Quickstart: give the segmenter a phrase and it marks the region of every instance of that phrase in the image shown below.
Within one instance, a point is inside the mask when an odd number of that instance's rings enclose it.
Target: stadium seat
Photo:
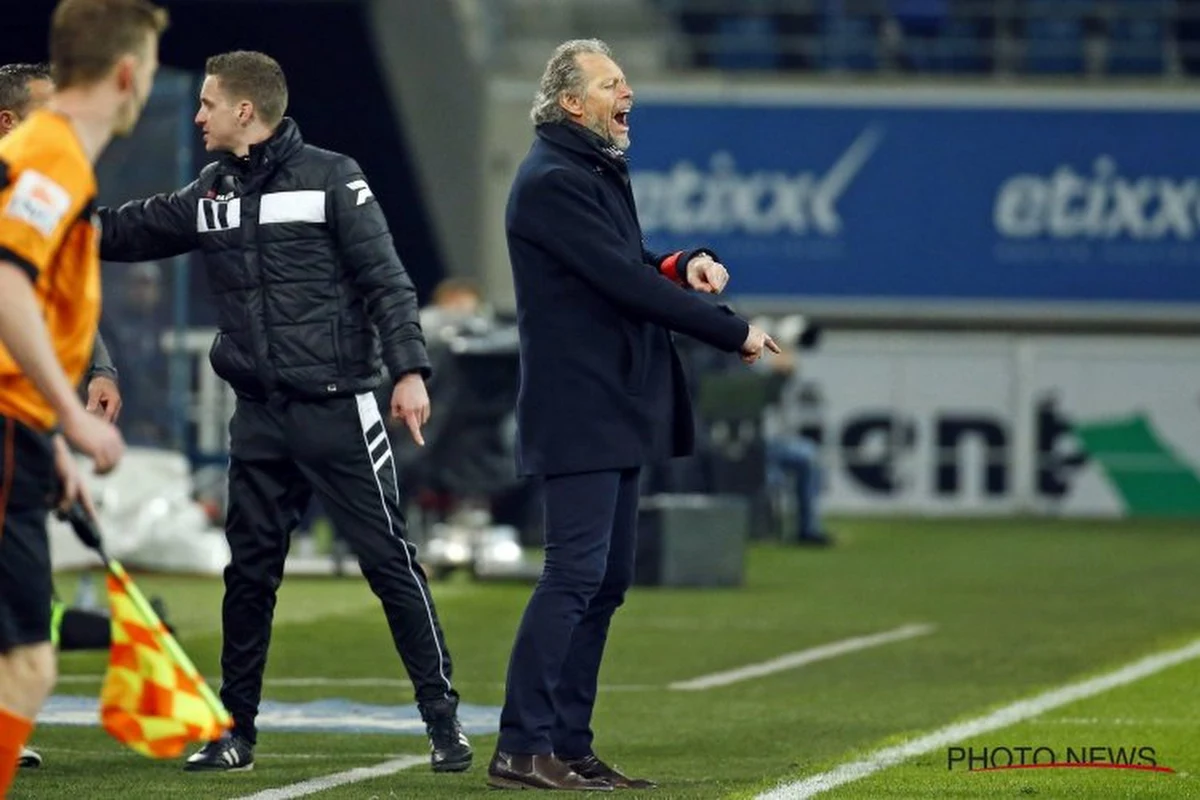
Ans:
[[[889,11],[902,36],[901,66],[905,69],[923,73],[944,72],[949,68],[947,41],[945,37],[948,14],[947,0],[889,0]]]
[[[848,10],[846,0],[825,0],[821,31],[822,49],[821,66],[827,70],[873,71],[878,69],[878,47],[875,18],[858,10]]]
[[[1092,7],[1091,3],[1072,2],[1068,0],[1026,0],[1025,8],[1026,12],[1025,30],[1026,46],[1024,71],[1033,74],[1066,74],[1083,72],[1085,61],[1085,17]]]
[[[1108,71],[1112,74],[1135,75],[1160,75],[1165,69],[1164,49],[1167,33],[1163,18],[1164,7],[1162,3],[1143,0],[1115,0],[1108,28]]]
[[[720,69],[729,70],[774,70],[780,67],[781,55],[774,20],[768,16],[755,14],[731,14],[718,19],[713,40],[712,65]]]
[[[947,70],[953,73],[965,73],[976,74],[989,72],[993,65],[993,48],[996,29],[995,19],[989,16],[983,17],[952,12],[943,25],[941,35],[942,46],[946,54]]]

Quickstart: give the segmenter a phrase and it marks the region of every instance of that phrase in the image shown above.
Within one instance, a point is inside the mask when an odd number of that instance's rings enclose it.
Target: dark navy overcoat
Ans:
[[[695,435],[685,377],[670,332],[679,331],[728,352],[737,352],[747,338],[748,324],[726,307],[715,305],[669,277],[683,272],[694,251],[657,255],[645,249],[624,159],[595,135],[572,123],[538,125],[534,143],[514,179],[506,210],[507,240],[515,287],[520,341],[520,388],[517,405],[517,465],[522,474],[560,474],[635,467],[690,453]]]

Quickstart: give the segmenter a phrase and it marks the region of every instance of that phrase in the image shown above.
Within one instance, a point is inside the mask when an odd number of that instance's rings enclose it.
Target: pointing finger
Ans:
[[[420,429],[420,424],[416,411],[405,415],[404,419],[414,441],[420,446],[424,446],[425,442]]]

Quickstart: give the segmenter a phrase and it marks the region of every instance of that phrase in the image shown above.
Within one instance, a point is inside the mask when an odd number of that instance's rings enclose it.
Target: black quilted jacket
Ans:
[[[429,364],[419,323],[415,289],[395,251],[386,220],[357,163],[349,157],[305,144],[294,121],[286,117],[269,140],[252,147],[247,158],[228,155],[204,168],[197,179],[178,191],[101,210],[101,258],[111,261],[144,261],[201,250],[218,316],[219,333],[210,352],[212,367],[240,396],[264,400],[271,396],[322,397],[366,392],[380,385],[385,365],[393,380],[413,371],[429,374]]]

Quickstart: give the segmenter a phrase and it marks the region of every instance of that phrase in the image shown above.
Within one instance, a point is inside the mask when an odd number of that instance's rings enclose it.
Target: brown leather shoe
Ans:
[[[617,789],[634,789],[641,790],[657,788],[657,783],[647,779],[630,778],[602,761],[593,754],[576,759],[567,759],[563,762],[576,773],[587,779],[599,779],[607,782]]]
[[[604,780],[586,779],[574,771],[563,762],[552,755],[511,754],[497,750],[488,767],[488,786],[501,789],[532,789],[598,791],[612,791],[613,786]]]

